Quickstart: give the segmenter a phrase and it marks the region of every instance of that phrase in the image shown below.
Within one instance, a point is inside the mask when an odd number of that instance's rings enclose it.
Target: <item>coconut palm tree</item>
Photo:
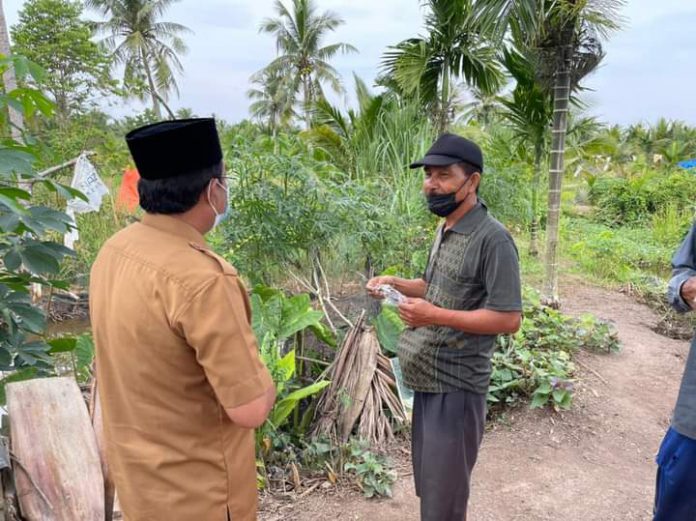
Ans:
[[[252,116],[264,125],[269,132],[275,137],[279,129],[287,125],[294,115],[292,94],[285,88],[283,77],[276,71],[271,71],[264,69],[252,76],[251,81],[257,87],[248,90],[247,95],[252,101],[249,110]]]
[[[495,122],[499,120],[503,107],[500,100],[500,92],[493,92],[491,93],[485,92],[479,88],[469,88],[470,100],[463,104],[458,112],[460,114],[457,121],[463,123],[468,123],[475,120],[483,129],[487,129]]]
[[[333,12],[318,13],[314,0],[293,0],[289,8],[280,0],[276,0],[275,7],[278,17],[265,19],[261,24],[260,31],[274,35],[279,56],[266,67],[265,71],[256,75],[270,79],[284,78],[282,88],[287,91],[295,105],[301,92],[303,110],[306,126],[310,126],[311,109],[317,100],[323,98],[323,85],[327,83],[333,91],[339,94],[344,92],[340,77],[336,69],[330,64],[330,60],[340,53],[358,52],[352,45],[345,43],[323,44],[327,34],[334,31],[345,22]]]
[[[150,96],[153,109],[158,119],[162,118],[161,105],[174,117],[166,102],[170,92],[179,93],[175,75],[184,71],[179,56],[188,50],[181,36],[191,32],[188,28],[180,24],[160,20],[166,11],[178,0],[86,0],[86,5],[100,13],[106,20],[95,23],[96,31],[107,35],[103,42],[113,53],[114,63],[124,67],[124,83],[135,91]]]

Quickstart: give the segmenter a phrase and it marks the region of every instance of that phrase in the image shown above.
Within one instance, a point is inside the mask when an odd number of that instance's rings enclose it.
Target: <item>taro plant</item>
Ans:
[[[253,291],[251,298],[253,317],[252,327],[260,344],[261,357],[268,368],[276,385],[278,398],[266,424],[257,432],[261,441],[272,432],[282,429],[294,411],[298,410],[301,401],[318,393],[329,385],[329,381],[321,379],[303,387],[298,374],[298,359],[296,355],[297,348],[305,331],[309,330],[319,339],[330,345],[335,345],[335,340],[322,323],[323,313],[312,309],[309,295],[303,294],[288,297],[282,291],[258,285]],[[308,409],[301,422],[296,414],[293,429],[298,433],[303,431],[311,417]]]

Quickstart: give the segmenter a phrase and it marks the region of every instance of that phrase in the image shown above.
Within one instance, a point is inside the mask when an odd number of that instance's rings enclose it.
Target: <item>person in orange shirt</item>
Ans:
[[[125,137],[140,176],[138,191],[145,218],[117,233],[104,244],[92,268],[90,284],[90,312],[96,347],[96,368],[103,418],[107,457],[126,521],[243,521],[256,519],[257,495],[253,429],[263,424],[275,401],[275,389],[269,373],[260,359],[250,323],[250,307],[247,294],[234,267],[209,249],[203,236],[226,216],[229,193],[214,119],[193,119],[162,122],[132,131]]]

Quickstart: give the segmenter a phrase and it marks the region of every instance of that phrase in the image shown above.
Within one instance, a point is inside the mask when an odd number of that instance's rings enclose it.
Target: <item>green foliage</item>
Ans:
[[[499,350],[494,353],[492,360],[493,367],[488,396],[489,404],[512,405],[523,399],[531,399],[531,407],[542,407],[549,404],[556,410],[567,409],[572,405],[574,366],[572,360],[573,354],[581,348],[596,351],[615,352],[620,349],[620,344],[615,330],[608,324],[588,315],[575,319],[564,315],[558,311],[540,305],[537,296],[532,295],[530,301],[525,307],[524,318],[520,331],[512,337],[498,337]]]
[[[69,0],[30,0],[25,2],[19,14],[19,22],[12,28],[13,52],[24,56],[41,66],[48,73],[41,86],[48,91],[55,102],[58,118],[63,123],[67,123],[67,118],[77,112],[84,111],[94,99],[94,95],[114,92],[114,84],[109,75],[110,61],[105,51],[91,40],[92,32],[89,23],[82,20],[82,3]]]
[[[597,209],[597,217],[605,223],[615,225],[646,223],[650,221],[652,215],[668,212],[670,208],[677,212],[694,212],[696,197],[696,186],[693,173],[686,171],[649,171],[634,174],[624,178],[616,177],[608,177],[597,180],[590,189],[590,199]]]
[[[344,465],[343,469],[353,475],[358,486],[367,498],[380,497],[392,497],[392,486],[396,480],[396,473],[389,468],[389,464],[384,457],[369,450],[369,444],[354,441],[350,447],[349,460]]]
[[[696,205],[691,209],[684,210],[680,211],[675,205],[671,204],[652,215],[651,224],[650,229],[652,233],[652,238],[655,243],[670,246],[681,243],[690,227],[690,223],[696,218]]]
[[[335,339],[322,323],[323,313],[312,309],[309,295],[301,294],[286,298],[282,291],[262,286],[255,286],[251,299],[253,312],[253,328],[257,337],[263,339],[270,335],[275,341],[284,341],[296,334],[306,329],[310,330],[320,339],[331,345],[335,345]]]
[[[669,276],[669,260],[678,246],[681,239],[669,244],[650,240],[653,235],[649,229],[636,227],[611,228],[605,225],[595,223],[582,219],[572,219],[565,222],[562,231],[568,253],[581,269],[604,281],[626,283],[642,274],[665,277]]]
[[[289,417],[300,405],[303,400],[321,392],[330,382],[323,379],[301,388],[300,379],[297,370],[295,353],[297,336],[307,330],[313,331],[317,337],[332,343],[335,341],[322,323],[323,314],[311,308],[309,296],[305,294],[287,297],[280,291],[261,286],[256,286],[251,297],[253,320],[252,327],[257,338],[260,342],[260,354],[276,385],[277,397],[276,403],[266,423],[257,433],[257,439],[261,440],[284,428]],[[299,435],[306,423],[295,422],[294,429]]]
[[[265,135],[241,132],[231,129],[225,138],[228,158],[228,173],[234,177],[231,189],[231,218],[224,226],[218,243],[221,247],[223,242],[232,246],[224,253],[254,282],[268,282],[272,272],[292,266],[296,269],[302,269],[304,261],[311,259],[342,232],[340,217],[345,213],[341,205],[349,205],[350,201],[333,190],[335,178],[342,176],[331,165],[314,159],[304,143],[297,136],[287,135],[282,137],[280,153],[274,153],[272,140]]]
[[[481,16],[483,3],[466,0],[430,0],[424,3],[429,8],[425,21],[426,36],[404,40],[391,48],[385,55],[383,62],[385,72],[403,95],[415,97],[429,110],[439,131],[446,130],[451,119],[450,110],[455,89],[451,87],[457,79],[463,78],[466,83],[480,88],[486,92],[496,92],[503,83],[503,76],[493,38],[495,27],[494,20]]]
[[[354,438],[350,439],[345,445],[339,445],[328,439],[319,437],[306,442],[303,449],[298,457],[304,467],[322,471],[328,471],[330,480],[335,482],[340,476],[349,478],[368,498],[392,496],[392,486],[396,480],[396,473],[392,469],[391,462],[381,453],[370,450],[368,442]]]
[[[57,361],[57,366],[64,365],[72,371],[73,375],[78,382],[85,383],[89,382],[92,376],[91,368],[94,358],[95,351],[94,342],[91,333],[85,333],[76,337],[59,337],[46,341],[50,347],[49,354],[53,356]],[[60,367],[57,367],[59,374],[63,372]]]
[[[0,269],[0,371],[9,372],[19,371],[23,374],[39,374],[49,372],[52,366],[48,345],[42,339],[47,320],[42,309],[31,301],[29,289],[32,283],[63,286],[56,278],[60,270],[60,262],[73,252],[46,238],[51,234],[64,234],[72,223],[67,215],[42,205],[35,204],[30,193],[23,188],[18,188],[20,180],[42,186],[64,197],[73,197],[77,192],[55,182],[37,177],[33,167],[36,149],[8,140],[0,142],[0,258],[2,262]],[[21,93],[0,94],[0,106],[10,105],[26,114],[37,111],[50,116],[50,102],[37,91],[23,88]],[[29,74],[35,81],[40,77],[34,65],[21,58],[1,58],[0,63],[0,74],[11,64],[22,74]]]

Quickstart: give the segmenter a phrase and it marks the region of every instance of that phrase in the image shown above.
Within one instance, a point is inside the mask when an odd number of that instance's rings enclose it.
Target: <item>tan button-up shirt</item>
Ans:
[[[233,266],[209,250],[200,232],[171,216],[147,214],[142,221],[119,232],[106,242],[92,268],[90,287],[90,310],[96,348],[97,375],[103,414],[107,455],[126,521],[225,521],[229,512],[232,521],[255,520],[257,501],[253,430],[239,428],[230,421],[223,408],[233,408],[259,397],[273,384],[267,370],[258,357],[256,341],[250,326],[249,300]]]

